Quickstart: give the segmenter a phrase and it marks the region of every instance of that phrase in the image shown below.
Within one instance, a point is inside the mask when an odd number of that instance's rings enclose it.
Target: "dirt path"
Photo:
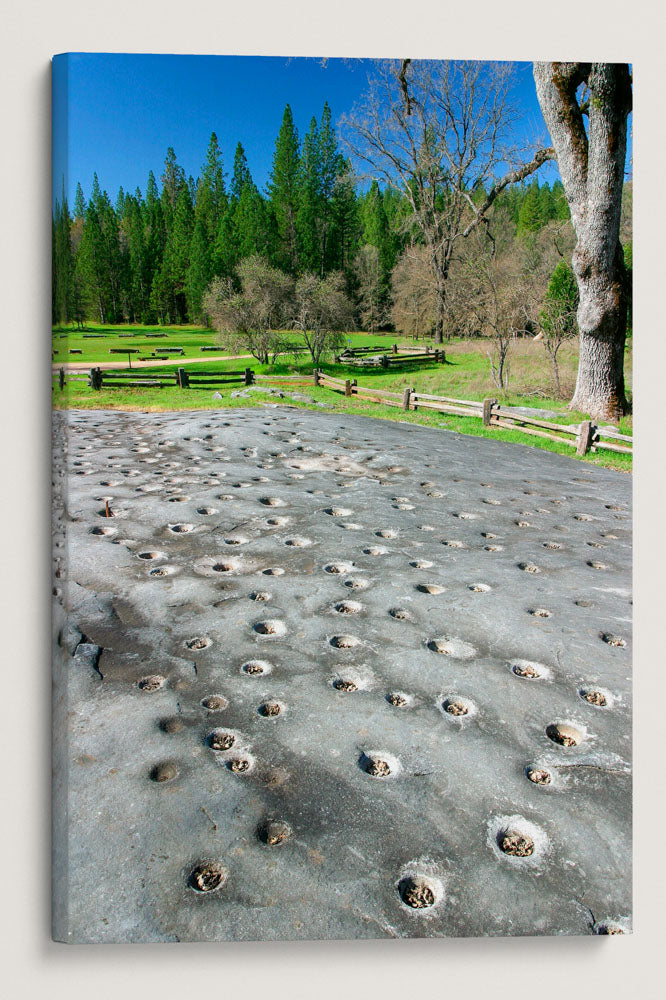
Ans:
[[[187,364],[253,358],[249,353],[241,355],[216,355],[199,358],[190,358],[178,357],[178,359],[167,358],[144,361],[132,359],[132,368],[141,369],[155,367],[161,367],[174,361],[180,366]],[[93,367],[97,367],[102,370],[123,369],[128,367],[128,363],[124,361],[96,362],[74,362],[52,363],[52,368],[55,373],[62,367],[67,372],[87,372]]]

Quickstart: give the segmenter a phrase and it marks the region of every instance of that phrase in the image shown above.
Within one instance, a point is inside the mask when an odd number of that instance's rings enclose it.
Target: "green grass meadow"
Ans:
[[[202,328],[90,327],[83,331],[57,329],[53,331],[54,367],[67,362],[95,365],[110,361],[124,361],[122,354],[109,354],[109,347],[139,347],[142,356],[152,353],[157,345],[183,347],[186,355],[171,357],[161,366],[144,369],[145,373],[155,377],[181,366],[195,374],[198,369],[222,373],[251,367],[256,374],[301,375],[308,383],[276,386],[287,395],[279,402],[300,408],[314,408],[310,404],[288,398],[293,390],[332,407],[324,412],[356,413],[380,419],[405,421],[464,434],[514,442],[575,457],[575,449],[566,444],[535,437],[513,430],[485,427],[480,419],[425,411],[407,411],[350,397],[314,385],[312,360],[306,355],[281,357],[275,366],[261,366],[254,358],[210,360],[204,365],[188,365],[188,360],[230,352],[200,352],[201,344],[215,345],[215,332]],[[447,357],[446,364],[425,363],[417,368],[407,366],[391,370],[358,368],[335,364],[329,356],[320,366],[323,371],[338,378],[356,378],[361,385],[400,392],[409,385],[422,392],[478,401],[492,395],[506,405],[535,407],[558,412],[557,422],[576,424],[587,415],[568,410],[567,401],[573,392],[577,360],[576,345],[567,343],[560,352],[562,398],[555,398],[551,363],[542,345],[522,339],[512,349],[510,391],[501,395],[493,385],[487,353],[490,345],[483,341],[453,341],[444,345]],[[94,391],[81,381],[69,381],[61,392],[56,375],[53,380],[53,406],[59,408],[140,410],[144,412],[257,406],[275,401],[269,394],[254,393],[248,398],[232,398],[232,393],[243,388],[241,384],[184,389],[176,387],[110,388]],[[383,345],[388,354],[392,343],[424,347],[425,343],[390,334],[349,333],[344,337],[353,347]],[[633,457],[609,452],[587,454],[581,461],[630,472]],[[620,432],[631,434],[631,416],[620,421]],[[627,382],[631,382],[631,356],[629,348],[626,357]],[[146,338],[146,332],[167,332],[166,339]],[[103,333],[103,339],[83,338],[82,332]],[[118,333],[135,333],[132,338],[118,337]],[[82,355],[70,355],[70,349],[81,349]],[[220,392],[223,399],[213,399],[214,392]]]

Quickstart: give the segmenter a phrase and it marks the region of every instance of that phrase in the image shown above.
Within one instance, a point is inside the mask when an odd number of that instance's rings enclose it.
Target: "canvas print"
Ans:
[[[71,54],[53,58],[53,936],[74,943],[624,934],[631,931],[631,528],[632,392],[631,66],[622,64]]]

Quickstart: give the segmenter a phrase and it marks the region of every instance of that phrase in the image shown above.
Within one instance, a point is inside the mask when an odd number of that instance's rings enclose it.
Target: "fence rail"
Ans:
[[[412,387],[407,387],[402,393],[358,385],[357,380],[335,378],[316,369],[313,374],[314,384],[342,393],[347,396],[417,411],[422,408],[445,413],[482,419],[485,426],[519,431],[526,434],[563,443],[575,449],[578,456],[604,449],[633,456],[633,438],[605,427],[599,427],[586,420],[576,424],[564,424],[529,416],[499,404],[496,399],[485,399],[481,401],[464,400],[419,392]],[[627,442],[629,446],[613,443],[618,441]]]
[[[208,371],[186,371],[182,366],[170,372],[124,371],[91,368],[88,375],[67,374],[61,366],[58,377],[60,390],[68,381],[85,382],[94,390],[123,387],[160,388],[176,386],[182,389],[238,384],[251,385],[259,381],[290,385],[310,384],[360,399],[400,408],[406,411],[423,409],[479,419],[487,426],[510,430],[563,443],[575,449],[578,455],[605,450],[633,456],[633,437],[586,420],[576,424],[565,424],[534,417],[501,404],[494,398],[475,401],[422,393],[412,387],[397,391],[359,385],[356,379],[345,379],[330,375],[316,368],[311,376],[255,374],[252,368],[224,372]]]

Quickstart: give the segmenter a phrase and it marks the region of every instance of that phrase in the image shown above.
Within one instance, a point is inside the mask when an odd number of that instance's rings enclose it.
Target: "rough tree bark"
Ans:
[[[580,335],[580,352],[576,388],[570,406],[597,419],[616,419],[628,409],[624,383],[624,350],[626,335],[626,291],[623,255],[619,235],[627,133],[627,122],[632,100],[629,67],[625,64],[591,63],[534,63],[534,75],[539,102],[553,142],[577,240],[572,260],[580,297],[577,318]],[[583,115],[588,117],[589,126],[586,133]],[[581,96],[576,96],[582,84],[586,85]]]

